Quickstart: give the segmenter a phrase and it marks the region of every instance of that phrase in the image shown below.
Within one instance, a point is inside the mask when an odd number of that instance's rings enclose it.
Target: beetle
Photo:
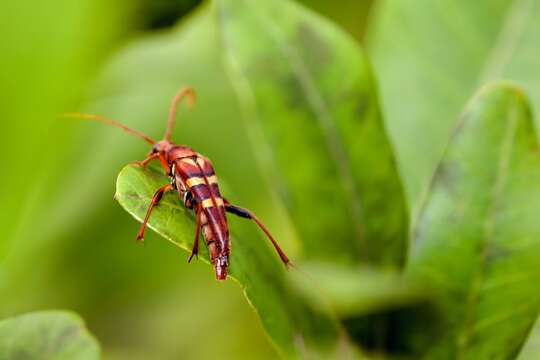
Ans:
[[[207,245],[217,280],[226,280],[228,273],[231,244],[226,213],[230,213],[254,221],[260,228],[271,242],[281,260],[286,266],[290,265],[290,261],[263,223],[249,210],[232,204],[221,195],[217,178],[211,160],[187,146],[174,144],[171,139],[178,105],[184,97],[190,109],[196,101],[196,95],[192,87],[183,87],[176,93],[171,102],[164,139],[157,142],[145,134],[116,121],[100,115],[77,113],[69,113],[63,115],[70,117],[101,122],[121,129],[130,134],[142,139],[153,146],[144,160],[132,163],[144,167],[154,160],[158,160],[165,170],[165,174],[170,182],[156,190],[151,200],[142,223],[136,237],[139,241],[143,240],[146,227],[153,209],[158,205],[164,194],[169,191],[176,191],[185,207],[194,211],[196,223],[194,244],[188,262],[198,254],[201,229]]]

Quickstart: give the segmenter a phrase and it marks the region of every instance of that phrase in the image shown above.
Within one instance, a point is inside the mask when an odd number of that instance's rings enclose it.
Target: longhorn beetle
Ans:
[[[139,166],[145,166],[153,160],[159,160],[170,180],[168,184],[161,187],[154,193],[139,231],[136,236],[137,240],[142,240],[149,218],[154,207],[158,205],[164,193],[168,191],[177,191],[186,208],[194,210],[196,221],[195,238],[191,254],[188,260],[189,263],[194,256],[198,255],[200,231],[202,230],[210,255],[212,263],[215,269],[216,279],[223,280],[227,278],[231,248],[226,212],[245,218],[253,220],[262,230],[271,242],[283,263],[289,265],[290,261],[264,225],[251,211],[232,204],[221,196],[216,175],[210,160],[206,157],[184,145],[177,145],[171,141],[177,106],[183,98],[186,98],[188,108],[192,107],[196,99],[194,90],[190,87],[185,87],[180,89],[172,99],[168,117],[167,126],[163,140],[157,141],[142,133],[114,120],[98,115],[78,113],[70,113],[65,116],[101,122],[121,129],[130,134],[140,138],[153,146],[146,159],[133,163]]]

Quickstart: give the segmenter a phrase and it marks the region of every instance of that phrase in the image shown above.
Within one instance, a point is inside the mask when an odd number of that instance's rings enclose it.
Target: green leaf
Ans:
[[[324,352],[333,351],[339,335],[337,325],[327,314],[315,311],[294,294],[286,283],[284,266],[266,240],[254,231],[240,234],[232,221],[232,252],[230,260],[230,276],[240,284],[247,298],[259,315],[264,326],[270,337],[283,355],[287,357],[298,356],[306,351]],[[154,192],[168,180],[160,172],[129,165],[121,171],[118,178],[116,198],[122,206],[138,220],[142,220]],[[182,205],[176,193],[168,192],[154,210],[148,225],[161,235],[178,246],[190,252],[194,241],[195,225],[193,217]],[[208,262],[208,253],[205,245],[201,244],[201,259]],[[209,271],[208,276],[213,276],[213,272]]]
[[[296,286],[301,291],[318,306],[328,306],[342,318],[352,316],[356,316],[388,310],[406,306],[427,300],[429,295],[426,291],[411,283],[398,273],[387,271],[381,272],[372,268],[362,267],[349,267],[323,263],[310,263],[302,265],[302,270],[309,274],[310,281],[306,281],[305,275],[296,272],[293,278]]]
[[[537,321],[528,338],[526,342],[522,348],[517,359],[520,360],[533,360],[537,359],[540,355],[540,322],[537,318]]]
[[[82,319],[75,314],[63,311],[42,311],[22,315],[0,321],[0,359],[51,360],[90,360],[99,359],[99,345],[85,327]]]
[[[398,355],[408,358],[417,358],[425,348],[431,344],[433,338],[441,334],[444,327],[444,318],[441,314],[432,292],[411,279],[404,277],[401,273],[362,266],[349,267],[326,263],[310,263],[302,265],[302,270],[309,274],[307,278],[301,274],[292,273],[294,284],[306,299],[321,309],[329,309],[336,314],[344,325],[351,339],[361,345],[362,349],[373,353]]]
[[[392,140],[396,147],[399,166],[402,170],[408,197],[414,213],[419,209],[422,194],[425,190],[449,139],[450,130],[454,127],[459,114],[472,94],[486,82],[498,78],[510,79],[516,82],[530,94],[532,106],[536,111],[540,110],[540,69],[537,65],[540,49],[537,42],[540,35],[540,3],[536,0],[449,0],[427,1],[394,0],[377,2],[368,37],[368,42],[381,90],[384,115]]]
[[[540,151],[535,135],[530,112],[521,90],[507,84],[495,83],[483,89],[474,99],[460,119],[444,157],[438,167],[421,210],[418,222],[413,228],[413,239],[407,271],[412,278],[439,292],[442,309],[448,318],[447,333],[428,350],[428,358],[510,359],[514,357],[524,341],[540,310],[540,295],[534,285],[540,278],[540,223],[537,218],[540,211]]]
[[[237,94],[261,166],[268,180],[285,204],[301,238],[306,258],[349,263],[365,260],[396,266],[400,264],[405,242],[406,219],[404,198],[393,158],[392,150],[386,136],[380,116],[371,71],[363,53],[353,40],[336,27],[291,1],[216,0],[215,5],[222,45],[230,80]]]

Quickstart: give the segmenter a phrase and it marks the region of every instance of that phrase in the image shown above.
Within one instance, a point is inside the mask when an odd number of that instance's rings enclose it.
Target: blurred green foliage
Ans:
[[[0,359],[32,359],[55,360],[96,360],[100,358],[100,351],[98,343],[88,332],[85,327],[82,319],[73,314],[59,311],[41,311],[18,316],[0,321]]]
[[[301,0],[303,4],[337,22],[351,36],[297,5],[283,2],[247,2],[151,1],[53,0],[49,2],[3,2],[0,6],[0,112],[3,137],[0,226],[0,319],[35,310],[62,308],[78,312],[101,343],[104,359],[248,358],[273,359],[291,344],[290,324],[315,339],[322,334],[336,336],[341,357],[362,356],[344,343],[354,343],[377,358],[426,355],[436,357],[512,358],[519,352],[538,314],[538,298],[528,280],[537,279],[536,175],[538,148],[531,124],[538,102],[537,37],[540,6],[535,1],[337,1]],[[126,162],[143,159],[148,147],[113,129],[56,118],[57,113],[81,109],[113,117],[158,138],[162,133],[171,95],[185,83],[196,87],[200,102],[190,113],[181,108],[175,139],[211,157],[232,201],[255,210],[292,258],[327,260],[334,265],[306,266],[288,285],[273,253],[251,223],[230,218],[238,254],[257,250],[257,264],[239,262],[242,287],[270,285],[260,278],[271,277],[299,297],[294,319],[282,320],[289,304],[262,290],[250,305],[234,282],[217,283],[204,261],[186,264],[187,256],[150,231],[143,246],[133,243],[138,224],[112,201],[117,173]],[[482,84],[502,77],[514,80],[530,94],[532,113],[522,92],[514,86],[496,85],[478,95],[459,120],[466,103]],[[536,326],[520,355],[522,359],[537,359],[540,328]],[[361,214],[350,215],[346,185],[357,187]],[[390,150],[394,149],[409,202],[407,210]],[[405,244],[406,211],[413,222],[410,244]],[[190,217],[177,217],[185,224],[179,232],[189,242]],[[335,162],[344,152],[351,161],[347,172]],[[513,151],[501,162],[499,149],[510,142]],[[363,42],[365,32],[368,45],[368,60],[354,42]],[[43,332],[55,333],[55,321],[46,319]],[[314,348],[295,338],[291,341],[297,350]],[[343,142],[339,147],[325,147],[333,137]],[[458,120],[463,124],[456,135],[449,137]],[[343,328],[349,333],[348,342],[341,337]],[[308,31],[294,32],[300,24]],[[495,188],[497,201],[489,201]],[[345,325],[334,329],[336,319]]]
[[[330,307],[342,318],[380,312],[390,309],[421,303],[430,299],[430,293],[418,287],[394,271],[376,271],[372,268],[364,266],[348,266],[317,262],[312,261],[303,265],[303,270],[311,276],[316,281],[306,281],[305,275],[301,273],[293,273],[293,284],[316,306],[323,308]],[[320,294],[322,288],[325,295]]]

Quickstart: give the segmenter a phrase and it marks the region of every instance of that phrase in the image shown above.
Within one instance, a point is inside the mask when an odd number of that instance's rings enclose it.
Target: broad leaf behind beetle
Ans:
[[[444,313],[448,320],[447,332],[443,338],[435,340],[428,349],[428,359],[512,359],[523,344],[540,310],[540,295],[535,285],[540,278],[540,225],[538,218],[540,206],[540,148],[536,139],[530,112],[521,90],[509,85],[494,84],[484,89],[473,101],[462,116],[443,159],[438,167],[417,223],[413,229],[413,237],[407,274],[438,292]]]
[[[501,78],[515,81],[526,90],[530,97],[532,106],[536,111],[540,111],[540,69],[538,65],[540,28],[540,2],[536,0],[444,0],[431,1],[388,0],[377,2],[368,33],[368,46],[381,88],[383,110],[390,135],[396,147],[396,153],[403,176],[412,213],[418,211],[421,197],[444,150],[451,130],[468,99],[487,81]]]
[[[244,112],[244,117],[251,132],[253,145],[259,155],[260,164],[269,181],[284,203],[301,237],[307,258],[350,263],[366,260],[387,265],[400,266],[405,243],[406,219],[404,198],[394,163],[392,152],[381,121],[370,68],[362,52],[352,39],[329,23],[290,1],[215,0],[215,9],[220,37],[229,76]]]

